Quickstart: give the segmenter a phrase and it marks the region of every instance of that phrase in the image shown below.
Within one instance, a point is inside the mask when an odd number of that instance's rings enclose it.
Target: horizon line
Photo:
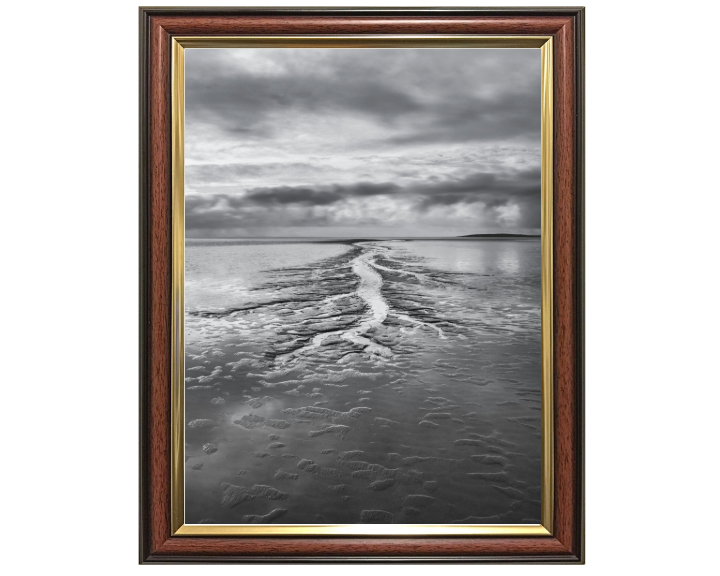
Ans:
[[[344,236],[190,236],[186,235],[185,239],[264,239],[274,239],[278,238],[287,239],[321,239],[325,238],[332,239],[350,239],[366,237],[371,238],[391,238],[414,239],[440,238],[447,239],[481,237],[495,237],[499,236],[518,237],[541,237],[541,234],[498,233],[481,233],[477,234],[473,234],[454,236],[400,236],[378,235],[364,235],[360,234]]]

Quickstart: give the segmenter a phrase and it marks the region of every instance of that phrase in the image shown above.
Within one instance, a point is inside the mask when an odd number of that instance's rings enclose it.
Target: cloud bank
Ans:
[[[188,237],[235,236],[439,236],[501,231],[538,233],[540,224],[540,50],[482,49],[187,49],[186,54],[186,228]]]

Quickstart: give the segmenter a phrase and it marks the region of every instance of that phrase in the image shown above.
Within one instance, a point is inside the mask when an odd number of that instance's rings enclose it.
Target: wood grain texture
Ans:
[[[141,206],[140,425],[141,444],[140,481],[140,563],[166,562],[393,561],[564,562],[583,562],[582,471],[583,325],[582,302],[582,98],[583,9],[555,9],[421,10],[326,10],[140,9],[140,172]],[[554,36],[554,271],[555,341],[554,345],[555,397],[555,524],[553,537],[457,537],[450,538],[262,537],[172,537],[170,530],[170,372],[171,238],[170,42],[172,35],[242,35],[302,34],[506,34],[550,35]]]
[[[244,16],[216,17],[204,16],[191,18],[171,17],[157,17],[157,23],[171,35],[266,35],[301,34],[305,35],[322,34],[514,34],[553,34],[568,21],[568,17],[549,18],[540,25],[531,18],[508,18],[492,17],[483,19],[481,33],[478,18],[458,17],[445,17],[441,18],[421,17],[344,17],[298,16],[291,19],[274,16]]]
[[[555,380],[554,384],[555,436],[555,536],[571,551],[577,548],[575,532],[576,518],[575,502],[577,485],[575,473],[577,450],[577,441],[575,430],[576,399],[574,389],[577,376],[575,372],[575,327],[576,303],[574,297],[575,259],[575,160],[574,147],[575,141],[574,118],[575,113],[574,90],[574,32],[572,21],[564,25],[555,35],[554,164],[554,352]]]
[[[145,412],[146,424],[141,432],[147,445],[145,460],[147,474],[144,487],[147,494],[146,526],[150,549],[159,549],[169,535],[169,480],[170,438],[169,434],[170,378],[171,249],[171,183],[170,132],[169,37],[161,27],[153,25],[151,20],[149,33],[148,72],[148,113],[147,182],[145,204],[148,230],[145,239],[145,250],[148,264],[144,275],[147,279],[147,301],[143,303],[146,313],[144,330],[146,345],[146,370],[147,404]]]

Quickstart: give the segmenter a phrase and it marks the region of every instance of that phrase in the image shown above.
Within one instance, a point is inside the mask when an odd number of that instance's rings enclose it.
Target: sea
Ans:
[[[185,253],[185,520],[186,524],[538,524],[540,520],[541,438],[540,238],[424,238],[402,239],[354,238],[258,238],[254,239],[187,239]]]

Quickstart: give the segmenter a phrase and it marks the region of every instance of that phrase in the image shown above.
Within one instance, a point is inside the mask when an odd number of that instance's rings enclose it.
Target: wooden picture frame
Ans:
[[[580,8],[496,9],[320,9],[140,8],[140,298],[140,563],[257,562],[441,561],[583,563],[583,104],[584,9]],[[530,36],[552,38],[552,183],[551,245],[552,375],[550,422],[551,474],[549,501],[552,507],[548,530],[538,535],[507,533],[409,533],[311,534],[183,535],[175,508],[173,463],[178,462],[177,417],[178,400],[172,385],[177,379],[176,320],[177,260],[174,240],[173,178],[178,178],[173,161],[173,66],[175,38],[253,36],[319,36],[323,35],[512,37],[519,41]]]

